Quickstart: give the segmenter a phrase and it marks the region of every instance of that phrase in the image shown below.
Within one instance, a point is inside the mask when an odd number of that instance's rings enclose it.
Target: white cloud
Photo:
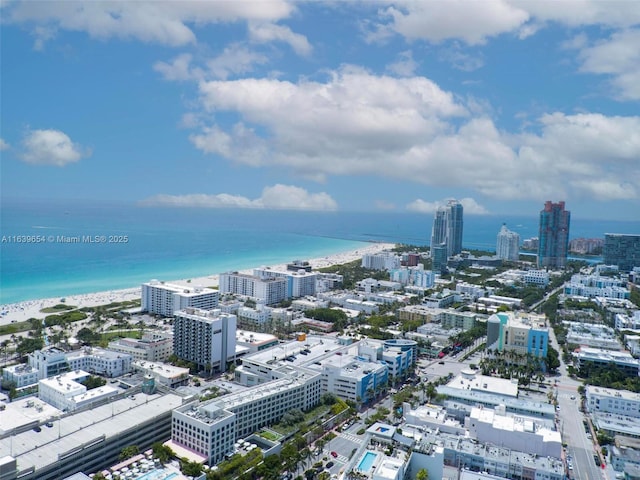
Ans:
[[[78,144],[73,143],[68,135],[58,130],[48,129],[46,130],[33,130],[28,132],[22,142],[23,150],[21,156],[24,161],[31,164],[44,165],[62,166],[79,161],[80,159],[91,155],[91,151],[82,147]]]
[[[433,202],[428,202],[421,199],[417,199],[412,202],[406,205],[406,209],[414,212],[431,214],[435,212],[437,208],[445,204],[447,202],[441,202],[437,201]]]
[[[611,83],[616,96],[622,100],[640,100],[640,29],[631,29],[614,33],[608,39],[600,41],[591,46],[585,46],[580,50],[579,57],[583,63],[580,68],[581,72],[607,75],[611,75]]]
[[[484,65],[484,60],[482,54],[480,53],[473,55],[464,52],[457,43],[451,47],[440,50],[439,57],[442,61],[446,61],[454,68],[462,71],[469,72],[479,69]]]
[[[239,44],[231,44],[218,56],[207,61],[207,68],[214,78],[226,79],[230,75],[244,74],[253,70],[254,65],[260,65],[265,64],[269,61],[266,56],[256,52],[251,51],[245,47]]]
[[[369,175],[434,186],[472,189],[487,197],[507,199],[545,199],[571,195],[575,197],[613,199],[622,196],[639,196],[640,172],[637,162],[640,157],[640,117],[612,117],[588,113],[569,115],[559,112],[545,115],[529,124],[538,133],[511,134],[500,131],[473,98],[464,103],[424,77],[397,78],[373,75],[354,66],[331,72],[325,82],[302,80],[297,83],[271,79],[200,82],[201,101],[205,116],[229,111],[241,118],[230,130],[214,123],[191,135],[191,142],[201,150],[245,165],[286,167],[305,178],[323,182],[328,176]],[[469,209],[480,211],[480,207],[469,204]]]
[[[410,49],[406,51],[402,52],[397,56],[399,57],[397,61],[393,63],[386,66],[386,70],[399,76],[408,77],[414,75],[415,71],[418,67],[418,63],[413,59],[413,55]]]
[[[263,209],[312,210],[332,211],[337,209],[337,203],[326,193],[310,193],[302,188],[289,185],[276,184],[276,185],[265,187],[260,198],[252,200],[246,197],[222,193],[213,195],[205,194],[171,195],[162,194],[151,197],[140,202],[144,206],[198,207],[203,208],[240,208]]]
[[[407,210],[420,213],[433,214],[438,208],[446,205],[449,199],[447,199],[430,202],[421,199],[417,199],[405,206]],[[475,199],[468,197],[457,200],[463,205],[464,213],[470,215],[485,215],[489,213],[485,207],[477,203]]]
[[[519,29],[529,18],[529,14],[523,9],[502,0],[486,0],[481,2],[461,0],[448,0],[450,1],[426,2],[400,1],[388,8],[381,10],[381,17],[387,21],[378,25],[378,31],[392,31],[401,35],[410,40],[426,40],[437,43],[449,39],[459,39],[470,45],[482,44],[486,42],[487,38]]]
[[[153,69],[158,72],[161,73],[164,79],[171,81],[184,81],[202,79],[204,75],[202,70],[196,67],[191,68],[192,54],[184,53],[175,57],[170,63],[159,61],[154,64]]]
[[[484,215],[489,214],[489,211],[483,206],[477,203],[473,198],[466,197],[459,200],[459,202],[463,205],[463,209],[465,214],[474,215]]]
[[[259,43],[269,43],[275,41],[280,41],[289,44],[298,55],[305,56],[311,55],[312,47],[305,36],[300,34],[295,33],[288,27],[271,23],[249,22],[249,35],[252,40]]]
[[[460,40],[469,45],[484,44],[489,38],[508,33],[517,34],[520,39],[529,37],[549,23],[558,23],[572,28],[584,26],[597,25],[612,28],[628,28],[640,23],[640,4],[634,1],[618,0],[604,2],[600,0],[575,0],[568,2],[547,2],[536,0],[486,0],[480,1],[454,0],[435,2],[418,2],[407,0],[395,2],[392,6],[379,9],[379,23],[368,25],[367,39],[372,41],[385,40],[394,33],[401,35],[408,40],[424,40],[435,43],[451,39]]]
[[[4,139],[0,138],[0,151],[2,151],[6,150],[10,148],[10,146],[6,141],[5,143]]]
[[[189,25],[199,26],[223,22],[248,21],[268,22],[277,21],[288,17],[295,8],[286,0],[250,1],[217,1],[213,2],[197,1],[145,1],[111,0],[103,1],[71,2],[67,1],[27,2],[15,2],[3,7],[3,21],[19,24],[35,25],[32,33],[36,38],[35,48],[42,48],[45,42],[54,36],[58,29],[85,32],[93,38],[102,39],[116,38],[135,39],[148,43],[155,43],[173,46],[180,46],[196,43],[196,35]]]

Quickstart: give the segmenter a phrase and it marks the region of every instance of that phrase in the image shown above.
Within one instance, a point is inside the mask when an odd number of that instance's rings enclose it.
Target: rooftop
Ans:
[[[57,410],[49,418],[54,425],[49,428],[42,428],[40,433],[30,429],[20,433],[0,439],[0,456],[10,455],[17,459],[18,469],[23,470],[32,466],[37,469],[45,467],[77,449],[79,445],[88,444],[119,436],[124,432],[135,428],[141,423],[151,420],[161,414],[169,412],[182,404],[182,398],[174,394],[159,394],[147,395],[140,392],[121,399],[71,415],[60,417],[61,413]]]

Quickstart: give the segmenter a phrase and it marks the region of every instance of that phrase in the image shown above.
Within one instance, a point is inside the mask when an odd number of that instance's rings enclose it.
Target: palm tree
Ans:
[[[425,468],[423,468],[419,470],[416,475],[415,480],[428,480],[429,477],[428,472]]]

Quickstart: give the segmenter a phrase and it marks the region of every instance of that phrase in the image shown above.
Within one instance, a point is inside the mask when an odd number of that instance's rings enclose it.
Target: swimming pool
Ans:
[[[149,472],[148,472],[141,476],[135,478],[135,480],[169,480],[174,478],[178,476],[178,474],[174,472],[169,473],[163,468],[161,469],[155,469]]]
[[[377,456],[377,454],[369,451],[367,451],[360,462],[358,466],[358,470],[362,472],[368,472],[371,468]]]

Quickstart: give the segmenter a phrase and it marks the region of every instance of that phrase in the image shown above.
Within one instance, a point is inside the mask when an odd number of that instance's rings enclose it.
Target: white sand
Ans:
[[[61,298],[65,298],[65,304],[80,307],[91,307],[116,302],[140,299],[141,293],[140,286],[126,289],[107,291],[27,301],[4,305],[0,305],[0,325],[23,321],[32,318],[44,318],[49,313],[43,313],[39,310],[61,303]],[[346,263],[359,259],[365,254],[376,253],[393,248],[396,244],[388,243],[372,243],[359,249],[330,255],[325,257],[307,260],[314,269],[323,268],[328,266]],[[167,282],[181,285],[200,286],[209,287],[218,285],[219,276],[215,274],[209,276],[171,281]],[[286,264],[268,266],[275,270],[286,270]],[[242,273],[252,273],[253,269],[245,269]]]

